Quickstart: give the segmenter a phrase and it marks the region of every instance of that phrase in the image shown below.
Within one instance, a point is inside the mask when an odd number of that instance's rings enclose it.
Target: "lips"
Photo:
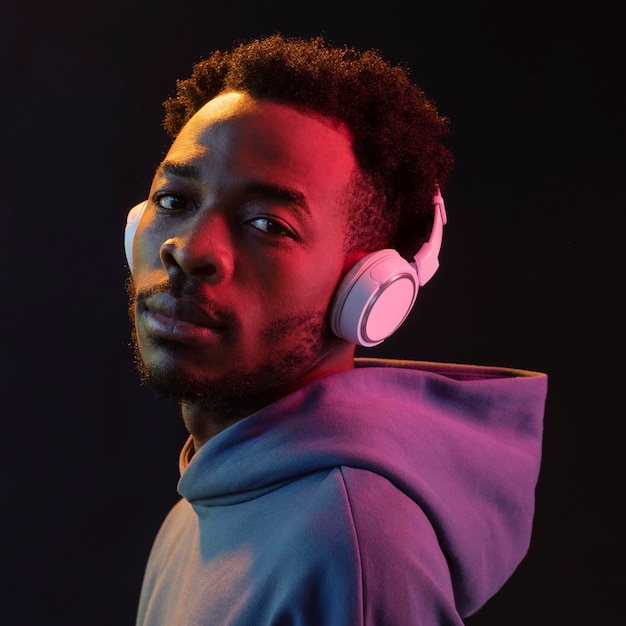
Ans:
[[[225,321],[196,301],[184,298],[175,298],[167,293],[160,293],[148,297],[140,308],[143,320],[147,333],[155,338],[161,338],[190,344],[214,342],[223,334],[226,329]]]

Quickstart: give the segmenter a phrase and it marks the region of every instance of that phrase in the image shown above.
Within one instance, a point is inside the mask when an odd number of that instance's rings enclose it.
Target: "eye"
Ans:
[[[266,217],[257,217],[246,222],[258,230],[270,234],[270,235],[283,236],[294,238],[293,232],[280,222],[274,219]]]
[[[189,201],[184,197],[179,195],[166,193],[155,194],[154,201],[157,206],[167,211],[178,211],[187,210],[189,207]]]

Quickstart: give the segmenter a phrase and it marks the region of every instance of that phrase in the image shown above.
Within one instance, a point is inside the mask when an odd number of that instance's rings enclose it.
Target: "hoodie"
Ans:
[[[503,368],[357,358],[354,369],[326,376],[300,389],[217,434],[194,455],[190,439],[181,453],[179,491],[182,498],[167,516],[157,536],[148,561],[139,604],[137,626],[460,626],[463,618],[477,611],[510,577],[528,550],[532,528],[535,489],[539,472],[547,377],[543,374]]]

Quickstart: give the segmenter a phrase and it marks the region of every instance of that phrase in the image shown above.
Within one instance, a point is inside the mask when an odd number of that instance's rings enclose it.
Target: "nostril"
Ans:
[[[168,274],[182,272],[191,275],[196,275],[215,282],[224,280],[229,273],[232,263],[231,254],[222,249],[214,249],[204,245],[200,245],[195,241],[187,241],[177,238],[172,238],[163,243],[160,250],[161,261]]]
[[[163,243],[160,249],[160,258],[163,265],[167,270],[171,268],[178,265],[176,258],[176,241],[173,239],[169,239]]]
[[[198,266],[196,269],[192,270],[194,274],[202,275],[211,278],[215,277],[219,271],[217,265],[213,263],[207,263]]]

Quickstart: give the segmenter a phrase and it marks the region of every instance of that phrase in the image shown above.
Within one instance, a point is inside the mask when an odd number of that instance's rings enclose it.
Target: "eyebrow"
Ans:
[[[300,209],[306,213],[310,214],[310,210],[306,201],[305,195],[301,192],[291,187],[256,180],[252,180],[245,185],[245,192],[262,197],[266,199],[288,204]],[[157,167],[157,174],[162,174],[195,180],[199,180],[202,178],[200,169],[194,165],[182,163],[174,161],[164,161]]]
[[[157,167],[157,174],[161,173],[178,177],[187,178],[195,180],[199,180],[201,177],[199,169],[196,166],[187,164],[179,163],[175,161],[164,161]]]
[[[290,187],[276,184],[257,181],[250,181],[245,188],[248,193],[260,196],[266,199],[288,204],[300,209],[310,214],[309,208],[303,193]]]

